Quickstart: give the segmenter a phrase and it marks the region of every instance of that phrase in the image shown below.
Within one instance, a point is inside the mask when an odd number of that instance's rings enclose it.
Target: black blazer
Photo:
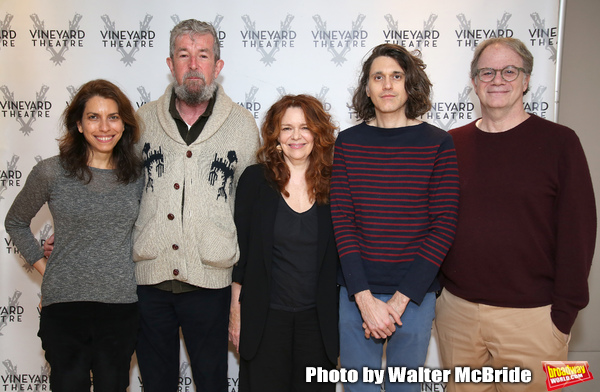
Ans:
[[[263,165],[252,165],[245,170],[240,179],[237,187],[234,217],[237,229],[240,252],[240,259],[233,269],[233,281],[242,284],[240,296],[241,310],[241,327],[239,351],[242,358],[249,360],[253,358],[261,342],[270,302],[271,272],[274,227],[280,194],[269,182],[265,175]],[[336,276],[339,260],[335,242],[329,205],[317,206],[318,226],[318,255],[320,266],[317,287],[317,302],[316,307],[325,348],[330,361],[336,364],[339,350],[338,327],[338,290],[336,282]]]

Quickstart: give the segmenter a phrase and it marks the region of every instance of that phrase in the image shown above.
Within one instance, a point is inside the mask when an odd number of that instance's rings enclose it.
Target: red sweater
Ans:
[[[579,310],[588,304],[588,277],[595,245],[596,229],[596,208],[591,179],[585,156],[578,138],[571,129],[533,115],[514,129],[499,133],[487,133],[476,128],[475,122],[451,131],[457,152],[461,189],[459,215],[455,241],[442,266],[443,284],[451,293],[469,301],[501,307],[530,308],[552,304],[552,320],[562,332],[569,333]]]

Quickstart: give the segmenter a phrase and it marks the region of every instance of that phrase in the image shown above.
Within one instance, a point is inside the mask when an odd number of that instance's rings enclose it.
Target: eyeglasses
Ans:
[[[502,79],[507,82],[511,82],[517,79],[520,73],[521,72],[525,72],[525,68],[523,68],[510,65],[502,69],[482,68],[477,70],[477,75],[479,79],[483,82],[489,82],[493,81],[496,76],[497,71],[500,71]]]

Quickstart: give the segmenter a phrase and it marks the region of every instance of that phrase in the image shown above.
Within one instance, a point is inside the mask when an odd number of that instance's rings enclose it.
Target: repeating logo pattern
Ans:
[[[46,29],[44,21],[40,19],[37,14],[31,14],[30,17],[33,22],[34,29],[30,31],[33,46],[44,48],[52,55],[50,59],[56,65],[61,65],[65,59],[64,55],[68,51],[70,47],[83,47],[83,40],[85,37],[85,32],[79,28],[79,24],[82,18],[82,14],[75,14],[73,18],[69,23],[68,29],[58,30],[60,29]]]
[[[471,29],[471,21],[467,19],[463,13],[456,15],[461,29],[454,31],[457,37],[456,41],[459,47],[470,47],[474,50],[477,45],[484,40],[489,38],[504,37],[512,37],[515,33],[508,27],[508,23],[512,15],[505,11],[500,20],[497,20],[496,29]]]
[[[360,13],[353,22],[350,30],[331,30],[327,28],[327,24],[320,15],[314,15],[313,19],[316,25],[316,30],[312,30],[313,42],[315,47],[325,47],[332,57],[331,61],[337,66],[342,66],[347,60],[346,56],[351,49],[356,47],[365,48],[368,36],[368,32],[362,28],[366,16]]]
[[[154,41],[156,35],[154,31],[150,30],[150,23],[153,18],[151,15],[146,14],[144,20],[140,22],[139,30],[116,30],[116,23],[111,20],[109,16],[105,14],[100,17],[104,23],[104,31],[101,31],[102,41],[103,46],[114,48],[121,56],[121,61],[127,66],[131,66],[135,60],[135,54],[142,48],[149,47],[153,47]]]
[[[15,47],[15,41],[17,37],[17,32],[11,29],[11,22],[14,16],[7,13],[3,21],[0,21],[0,49],[3,47]]]
[[[49,391],[49,383],[50,367],[46,362],[40,369],[40,374],[19,373],[17,365],[14,365],[10,359],[7,359],[1,362],[4,368],[4,374],[0,374],[0,380],[5,391]]]
[[[407,48],[421,49],[425,47],[437,47],[440,36],[440,32],[433,27],[438,17],[438,15],[432,13],[427,20],[423,22],[423,30],[408,30],[399,28],[399,22],[393,18],[392,14],[388,14],[384,17],[387,22],[387,26],[388,30],[383,32],[385,41],[383,42],[397,44]]]
[[[554,45],[557,43],[558,34],[557,27],[546,28],[545,24],[545,20],[540,17],[539,13],[535,12],[530,15],[533,21],[534,28],[529,30],[531,46],[544,46],[550,53],[549,59],[556,63],[557,59],[557,51]]]
[[[249,15],[242,15],[245,30],[240,32],[242,39],[243,47],[255,48],[257,52],[261,55],[260,61],[267,66],[272,65],[276,60],[275,55],[282,47],[294,47],[294,43],[297,35],[295,31],[291,30],[291,24],[294,18],[292,15],[288,14],[283,22],[281,21],[279,30],[257,30],[256,23],[252,21]]]
[[[447,130],[454,128],[458,120],[473,120],[474,103],[470,102],[469,96],[473,88],[467,85],[462,92],[458,93],[456,102],[434,102],[432,105],[432,109],[423,118],[442,129]]]
[[[4,100],[0,102],[0,112],[4,118],[14,118],[20,125],[20,132],[27,136],[33,131],[32,124],[40,117],[50,118],[50,111],[52,107],[52,103],[46,100],[46,95],[49,89],[48,85],[42,85],[34,100],[15,100],[15,94],[10,90],[8,86],[4,85],[0,87]]]

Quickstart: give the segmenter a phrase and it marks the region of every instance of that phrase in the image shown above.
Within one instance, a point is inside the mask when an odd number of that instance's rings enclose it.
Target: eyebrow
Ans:
[[[371,75],[375,75],[384,74],[384,72],[382,71],[377,71],[370,74]],[[405,73],[402,71],[393,71],[392,74],[400,74],[404,75]]]

